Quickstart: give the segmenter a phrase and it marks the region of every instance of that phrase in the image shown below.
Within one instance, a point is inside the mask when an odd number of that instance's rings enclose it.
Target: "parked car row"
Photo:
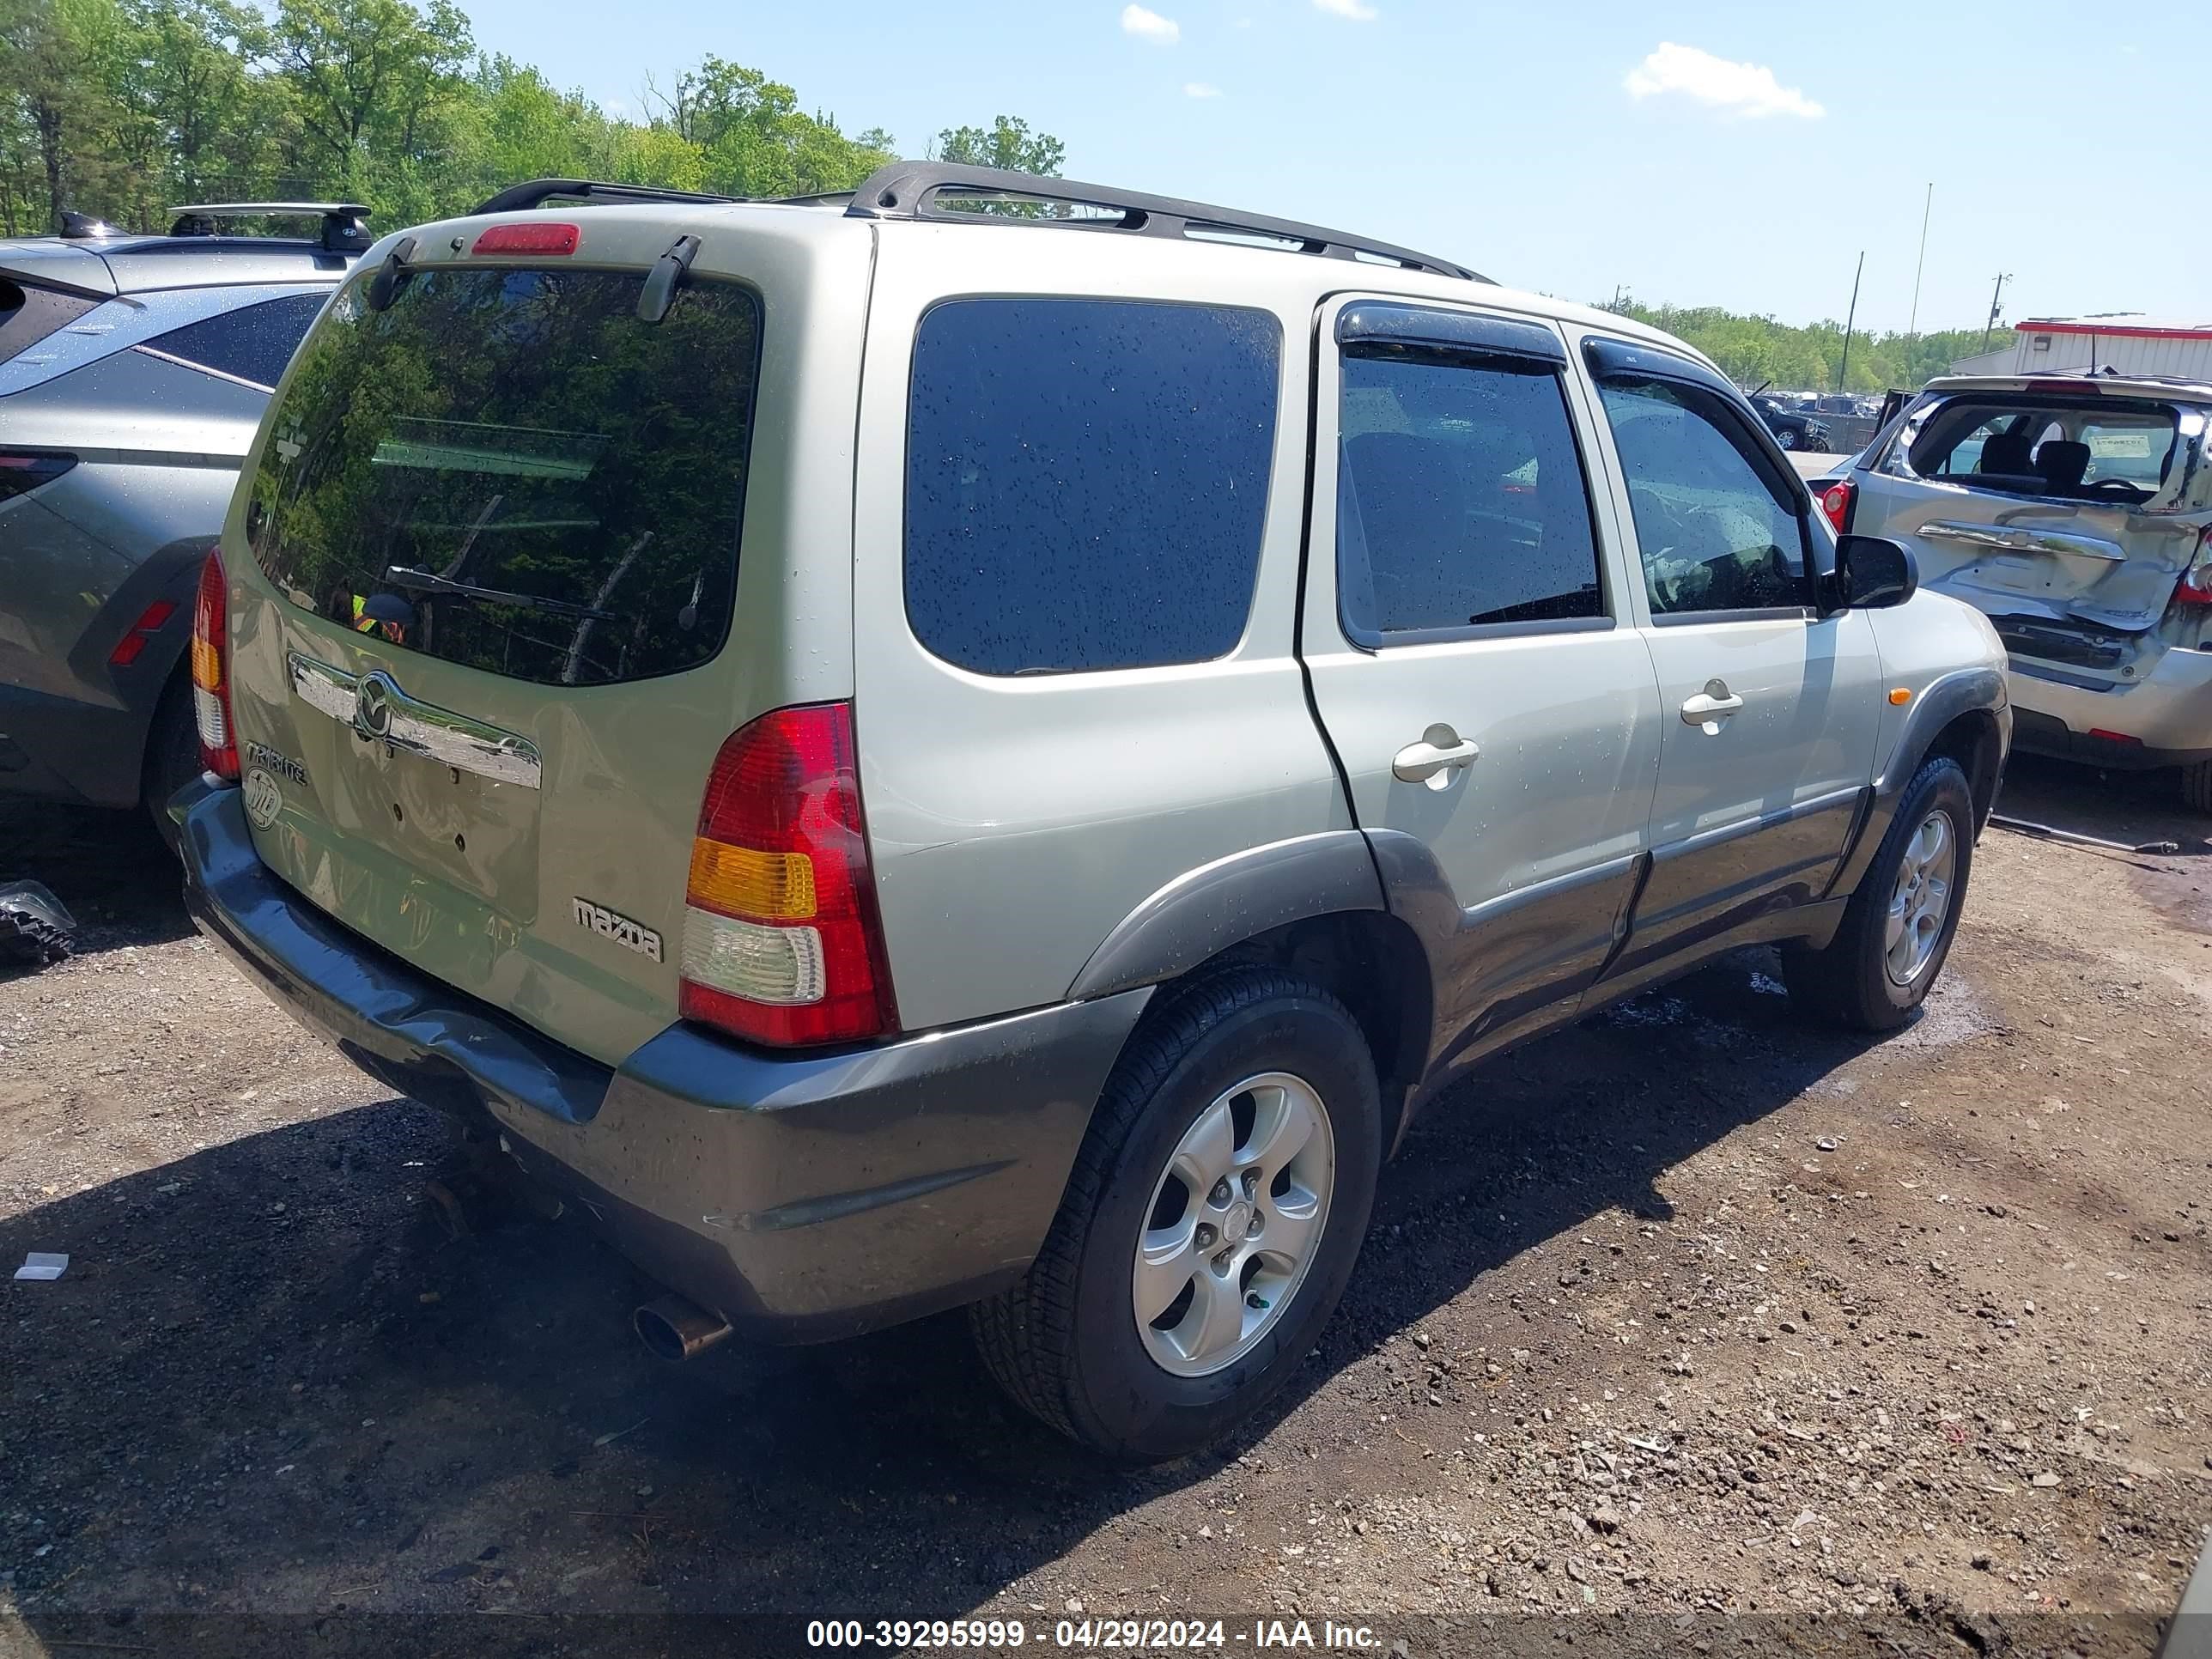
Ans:
[[[1752,404],[1782,448],[1818,453],[1829,449],[1830,434],[1828,423],[1816,414],[1790,407],[1775,398],[1761,395],[1752,398]]]

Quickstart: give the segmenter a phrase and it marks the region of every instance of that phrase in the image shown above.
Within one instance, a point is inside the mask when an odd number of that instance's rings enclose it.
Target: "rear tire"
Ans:
[[[158,834],[172,852],[180,852],[180,830],[167,813],[169,799],[204,770],[198,730],[187,676],[179,672],[164,691],[149,726],[142,774],[142,799]]]
[[[1925,998],[1944,965],[1969,885],[1976,813],[1966,775],[1955,760],[1940,756],[1924,763],[1905,790],[1895,817],[1846,908],[1844,921],[1829,945],[1816,951],[1799,943],[1783,948],[1784,975],[1793,1002],[1820,1019],[1866,1032],[1888,1031],[1905,1024]]]
[[[2212,760],[2205,760],[2179,769],[2180,793],[2185,805],[2197,811],[2212,813]]]
[[[1381,1106],[1374,1065],[1359,1027],[1335,998],[1292,975],[1260,967],[1237,969],[1161,996],[1121,1057],[1101,1097],[1046,1243],[1021,1282],[970,1310],[970,1328],[987,1368],[1017,1403],[1054,1429],[1109,1457],[1145,1462],[1193,1453],[1253,1415],[1286,1384],[1337,1307],[1367,1228],[1381,1158]]]

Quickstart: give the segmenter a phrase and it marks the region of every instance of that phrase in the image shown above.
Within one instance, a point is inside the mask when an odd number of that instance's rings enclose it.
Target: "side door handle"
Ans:
[[[1462,740],[1448,723],[1437,723],[1427,728],[1420,740],[1400,749],[1393,757],[1392,775],[1401,781],[1426,783],[1432,790],[1446,787],[1451,781],[1450,774],[1470,765],[1480,756],[1479,745],[1471,740]]]
[[[1707,735],[1717,735],[1723,721],[1744,707],[1744,698],[1730,692],[1723,681],[1716,678],[1708,682],[1704,690],[1686,699],[1680,706],[1680,716],[1685,724],[1701,728]]]

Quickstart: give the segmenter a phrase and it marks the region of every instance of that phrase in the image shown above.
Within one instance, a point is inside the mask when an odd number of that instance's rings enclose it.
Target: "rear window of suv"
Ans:
[[[395,646],[503,675],[548,684],[599,684],[672,673],[708,662],[722,647],[732,612],[761,334],[759,301],[744,288],[702,279],[683,289],[661,323],[640,320],[636,273],[473,268],[415,272],[381,313],[367,307],[359,282],[341,295],[302,348],[252,485],[248,532],[262,568],[296,605]]]
[[[934,654],[963,668],[991,675],[1078,672],[1194,662],[1226,656],[1243,637],[1255,587],[1276,426],[1281,329],[1272,313],[1243,308],[1106,300],[981,299],[941,302],[921,319],[914,351],[905,503],[904,587],[908,617],[917,639]]]

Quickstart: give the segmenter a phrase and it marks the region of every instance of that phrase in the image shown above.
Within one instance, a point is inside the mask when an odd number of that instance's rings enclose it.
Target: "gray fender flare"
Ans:
[[[1854,893],[1892,823],[1903,792],[1919,769],[1936,737],[1960,715],[1978,709],[1990,711],[1998,720],[2000,745],[1999,769],[2009,747],[2011,722],[2008,693],[2002,671],[1990,665],[1948,672],[1931,683],[1912,702],[1885,768],[1874,780],[1867,816],[1828,892],[1837,897]]]
[[[1193,869],[1152,893],[1117,924],[1091,956],[1068,989],[1070,1000],[1094,999],[1175,978],[1220,952],[1280,926],[1332,913],[1386,909],[1372,854],[1362,833],[1349,828],[1296,837],[1241,850]]]

